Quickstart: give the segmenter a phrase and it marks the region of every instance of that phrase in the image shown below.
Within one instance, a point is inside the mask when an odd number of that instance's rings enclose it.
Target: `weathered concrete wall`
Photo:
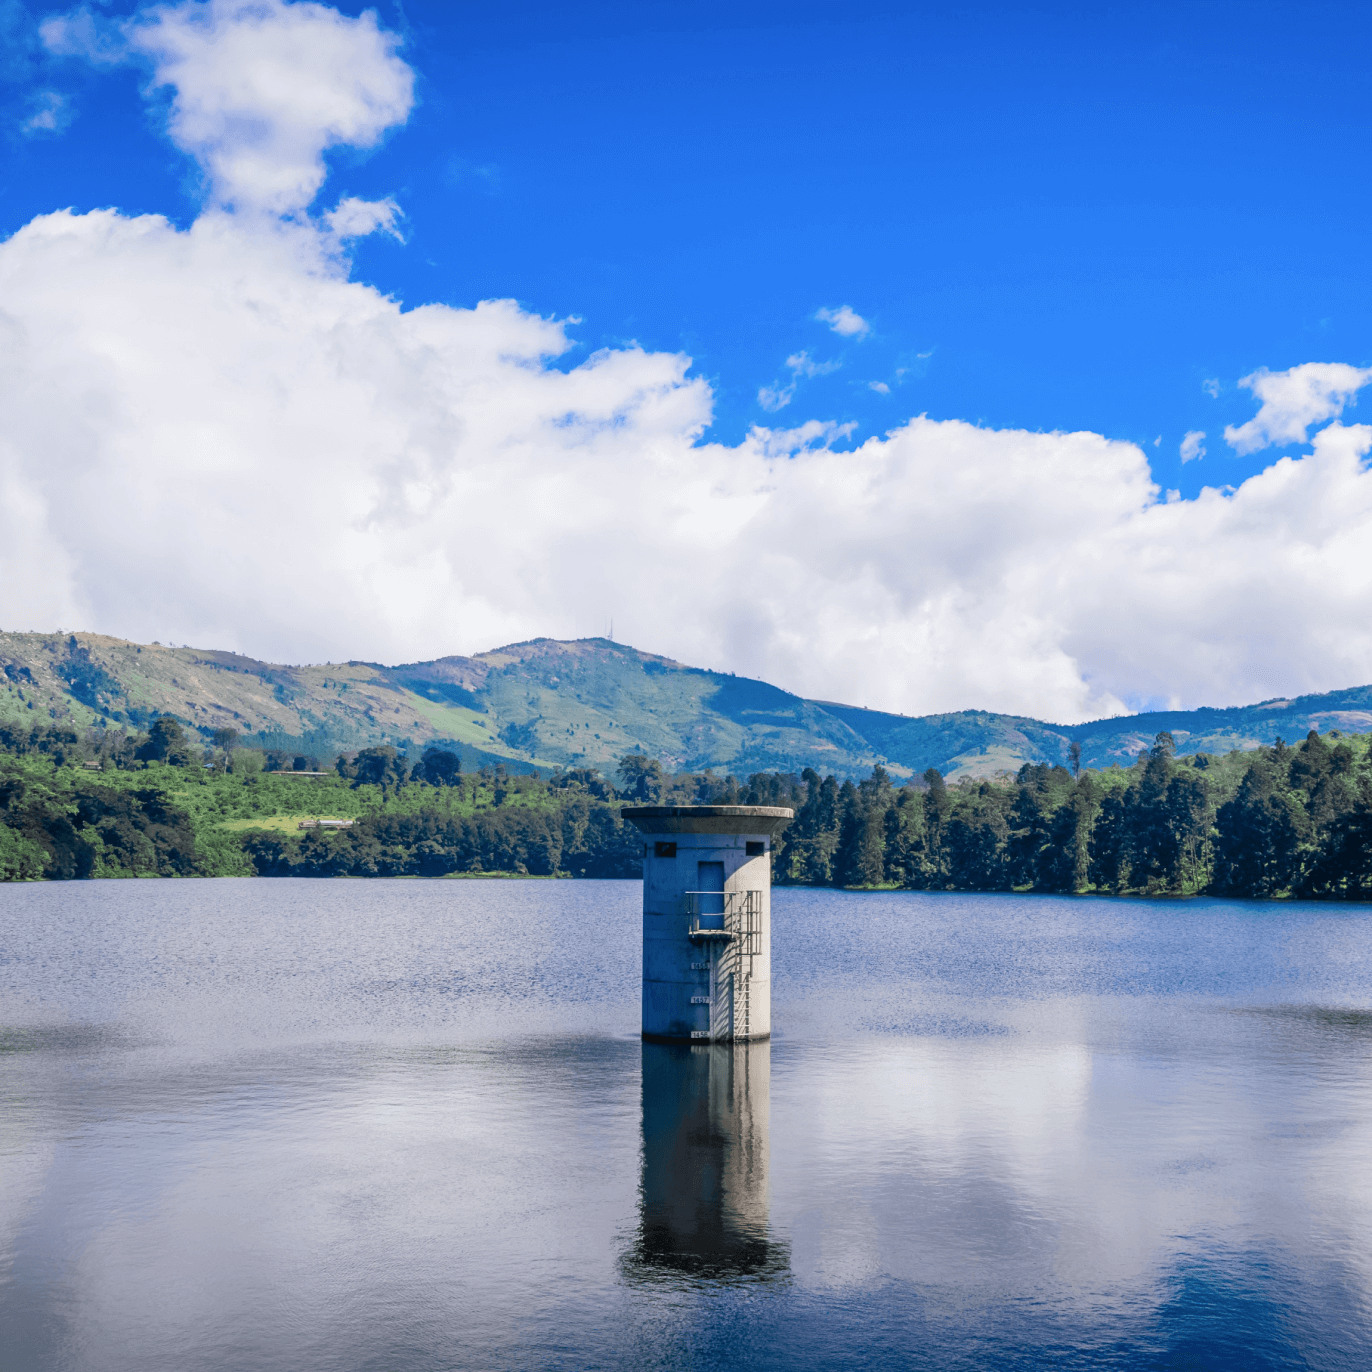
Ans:
[[[642,1031],[648,1037],[700,1041],[767,1038],[770,1034],[770,852],[773,833],[794,812],[772,807],[719,806],[715,807],[642,807],[623,810],[623,817],[644,832]],[[721,863],[724,896],[742,898],[751,891],[756,931],[745,965],[740,965],[737,941],[703,935],[692,938],[689,895],[714,886],[701,864]]]

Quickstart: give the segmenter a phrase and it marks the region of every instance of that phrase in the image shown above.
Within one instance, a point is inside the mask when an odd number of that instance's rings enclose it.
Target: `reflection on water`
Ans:
[[[630,1278],[771,1279],[786,1273],[787,1247],[771,1236],[768,1220],[770,1041],[694,1046],[645,1042],[642,1047],[642,1119],[643,1153],[640,1227],[624,1273]]]
[[[769,1045],[642,1045],[639,1039],[640,889],[634,882],[287,881],[57,883],[0,889],[0,1372],[536,1372],[588,1368],[664,1372],[1105,1372],[1363,1372],[1372,1356],[1372,910],[1332,906],[776,891],[775,1036]]]

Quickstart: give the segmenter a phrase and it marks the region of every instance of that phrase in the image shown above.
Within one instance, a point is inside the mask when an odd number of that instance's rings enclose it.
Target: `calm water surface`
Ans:
[[[640,886],[629,882],[148,881],[0,887],[0,1367],[33,1372],[506,1369],[925,1368],[1367,1369],[1372,1366],[1372,914],[1326,906],[777,891],[774,906],[774,1042],[744,1050],[646,1047],[637,1039]]]

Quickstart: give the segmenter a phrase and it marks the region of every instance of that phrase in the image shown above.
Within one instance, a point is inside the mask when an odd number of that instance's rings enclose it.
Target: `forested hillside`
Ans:
[[[802,698],[765,682],[694,668],[603,639],[530,641],[482,654],[388,667],[366,662],[296,666],[265,663],[230,652],[127,642],[97,634],[0,634],[0,722],[59,724],[69,728],[147,729],[157,717],[176,718],[203,743],[230,727],[253,747],[324,756],[385,744],[409,753],[437,746],[456,753],[470,772],[485,764],[541,771],[590,766],[611,773],[622,754],[642,750],[670,771],[799,772],[806,767],[856,781],[879,764],[901,782],[935,767],[949,779],[992,778],[1028,763],[1067,764],[1076,749],[1084,766],[1129,765],[1158,732],[1169,731],[1180,755],[1250,749],[1315,731],[1351,734],[1372,730],[1372,686],[1238,707],[1146,714],[1068,726],[979,710],[915,717]]]
[[[1311,733],[1298,745],[1180,758],[1165,731],[1129,766],[1098,769],[1026,764],[1012,777],[948,782],[936,768],[899,786],[880,765],[859,783],[815,771],[754,773],[744,780],[708,772],[671,774],[644,752],[623,755],[612,779],[588,767],[517,776],[500,764],[465,773],[457,753],[435,748],[408,759],[389,746],[366,748],[319,768],[320,759],[243,749],[228,730],[208,747],[172,720],[161,719],[144,734],[44,726],[0,726],[0,880],[157,876],[451,876],[479,874],[637,876],[643,840],[618,817],[623,803],[791,805],[797,812],[773,849],[774,879],[780,883],[921,889],[1160,895],[1213,894],[1367,899],[1372,896],[1372,766],[1366,737]]]
[[[918,786],[895,788],[881,768],[859,785],[806,775],[798,816],[787,832],[781,877],[802,883],[859,886],[886,884],[917,889],[1159,895],[1213,894],[1252,897],[1295,896],[1365,899],[1372,895],[1372,777],[1365,740],[1311,734],[1298,747],[1277,746],[1218,758],[1208,754],[1177,760],[1171,736],[1163,732],[1132,767],[1072,772],[1060,766],[1026,764],[1012,781],[948,783],[933,769]]]
[[[561,777],[557,786],[497,768],[466,777],[453,754],[435,753],[412,770],[388,746],[364,751],[320,776],[280,767],[281,758],[246,749],[203,748],[174,722],[163,720],[144,735],[79,734],[60,728],[0,726],[0,879],[174,876],[245,876],[293,871],[323,875],[430,875],[490,871],[525,875],[621,876],[636,874],[640,849],[620,824],[606,789]],[[301,828],[321,819],[353,821],[347,829]]]

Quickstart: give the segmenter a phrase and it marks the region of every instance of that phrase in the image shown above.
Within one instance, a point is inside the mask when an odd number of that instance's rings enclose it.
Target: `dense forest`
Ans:
[[[644,753],[625,755],[611,780],[591,768],[517,776],[498,766],[465,775],[456,754],[438,747],[410,760],[389,747],[368,748],[332,761],[243,749],[229,729],[203,739],[164,717],[145,733],[93,730],[84,735],[57,725],[0,726],[0,880],[159,876],[436,876],[494,874],[629,877],[638,875],[642,837],[617,814],[624,803],[791,805],[797,817],[780,833],[773,852],[774,881],[785,884],[971,891],[1372,898],[1372,754],[1367,737],[1311,734],[1297,745],[1177,759],[1171,735],[1162,732],[1132,766],[1095,770],[1035,764],[992,780],[948,782],[934,769],[899,786],[880,766],[858,784],[817,774],[759,773],[742,780],[705,773],[671,775]]]

